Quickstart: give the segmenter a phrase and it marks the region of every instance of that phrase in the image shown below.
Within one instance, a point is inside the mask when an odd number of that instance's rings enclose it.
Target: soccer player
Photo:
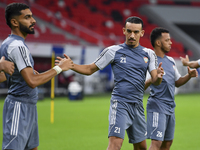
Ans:
[[[195,61],[189,61],[189,58],[187,54],[185,58],[181,57],[180,57],[183,65],[186,66],[188,66],[192,68],[199,68],[200,66],[200,59]]]
[[[11,34],[3,42],[0,48],[0,57],[4,56],[6,60],[12,61],[15,65],[15,69],[13,75],[11,76],[8,74],[0,74],[0,82],[7,80],[9,85],[8,94],[6,98],[4,103],[3,114],[3,140],[2,149],[5,150],[37,150],[39,143],[38,129],[37,114],[37,109],[36,104],[38,99],[38,95],[37,86],[45,83],[58,74],[63,71],[73,68],[73,61],[69,58],[62,59],[56,66],[49,70],[43,73],[38,73],[34,71],[34,62],[29,50],[25,43],[25,39],[28,34],[34,34],[34,26],[36,22],[32,15],[32,13],[27,5],[20,3],[10,3],[6,8],[5,12],[5,16],[7,24],[11,29]]]
[[[170,51],[172,43],[170,37],[169,30],[159,27],[153,30],[150,35],[151,43],[157,56],[158,63],[162,63],[162,68],[163,66],[164,72],[163,79],[160,85],[156,86],[152,85],[152,78],[148,79],[145,84],[145,90],[150,84],[150,95],[148,99],[147,106],[147,138],[151,140],[151,144],[149,150],[169,150],[172,143],[174,137],[175,125],[175,112],[174,114],[175,104],[174,98],[175,86],[179,87],[181,86],[191,79],[191,77],[197,77],[197,72],[195,68],[191,70],[188,66],[188,74],[182,77],[181,76],[178,71],[174,59],[171,57],[165,55]]]
[[[85,75],[90,75],[99,70],[104,68],[108,65],[111,64],[114,75],[114,79],[115,85],[113,90],[111,99],[110,103],[109,120],[109,131],[108,135],[109,139],[109,142],[107,150],[119,150],[122,145],[125,133],[126,130],[130,141],[129,142],[133,144],[135,150],[146,150],[146,124],[143,105],[143,98],[144,88],[146,76],[146,72],[149,71],[151,75],[153,84],[157,85],[161,84],[163,72],[161,65],[157,66],[157,59],[155,54],[153,50],[144,47],[139,44],[140,37],[144,35],[143,25],[143,21],[138,17],[133,16],[128,18],[125,23],[125,27],[123,28],[123,32],[126,38],[125,43],[118,45],[111,46],[103,50],[98,58],[93,63],[86,65],[80,65],[74,64],[74,68],[72,70]]]
[[[14,63],[6,60],[5,59],[4,55],[2,58],[1,56],[0,63],[0,73],[3,72],[1,73],[5,72],[9,74],[10,75],[12,75],[14,71]]]

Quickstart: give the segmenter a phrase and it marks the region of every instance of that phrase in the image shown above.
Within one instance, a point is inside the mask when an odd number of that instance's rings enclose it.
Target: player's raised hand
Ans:
[[[14,67],[15,69],[14,64],[15,63],[5,60],[5,58],[3,55],[0,60],[0,71],[3,71],[9,74],[10,75],[12,75],[14,72]]]
[[[164,69],[162,67],[162,63],[161,61],[157,69],[158,78],[162,78],[164,74]]]
[[[62,71],[66,71],[70,69],[73,69],[74,67],[73,61],[72,61],[70,57],[64,54],[65,58],[57,57],[57,60],[55,60],[56,65],[60,67],[62,70]]]
[[[64,53],[64,57],[67,59],[70,59],[70,57],[65,54]]]
[[[189,58],[187,54],[185,57],[186,58],[180,57],[180,58],[183,65],[183,66],[187,66],[189,61]]]
[[[198,73],[196,69],[190,69],[190,67],[186,67],[188,68],[188,73],[190,77],[198,77]]]

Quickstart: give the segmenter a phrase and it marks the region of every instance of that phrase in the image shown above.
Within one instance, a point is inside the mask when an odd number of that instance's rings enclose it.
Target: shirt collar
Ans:
[[[10,34],[9,36],[22,41],[24,42],[26,40],[20,36],[14,34]]]

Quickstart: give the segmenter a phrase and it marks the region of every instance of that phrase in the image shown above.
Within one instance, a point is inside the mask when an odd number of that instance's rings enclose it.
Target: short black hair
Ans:
[[[23,3],[12,3],[8,5],[7,6],[5,10],[5,17],[7,25],[11,28],[11,21],[10,23],[11,19],[15,16],[17,16],[21,15],[21,10],[29,9],[29,6]]]
[[[168,33],[170,32],[166,29],[162,27],[157,27],[153,29],[150,35],[151,44],[154,48],[155,44],[155,41],[162,36],[162,33]]]
[[[143,29],[143,22],[141,18],[134,16],[131,17],[127,18],[125,22],[125,28],[126,26],[127,21],[128,22],[137,24],[141,24]]]

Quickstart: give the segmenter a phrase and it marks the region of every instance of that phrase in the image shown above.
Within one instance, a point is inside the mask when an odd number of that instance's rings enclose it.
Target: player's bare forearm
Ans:
[[[146,90],[151,84],[152,83],[152,79],[151,78],[145,81],[145,85],[144,89]]]
[[[184,77],[180,77],[179,80],[175,81],[175,86],[178,87],[182,86],[183,85],[188,82],[191,78],[189,75],[190,74],[185,75]]]
[[[96,68],[96,66],[93,62],[93,64],[86,65],[82,65],[74,64],[74,68],[72,70],[78,73],[85,75],[90,75],[97,71],[98,70],[99,70],[97,66]]]
[[[188,66],[192,68],[199,68],[200,67],[198,63],[198,61],[191,61],[187,62],[183,62],[184,67],[185,66]]]
[[[57,64],[58,65],[49,70],[43,73],[39,74],[35,73],[34,75],[33,71],[34,72],[33,68],[29,67],[24,68],[20,73],[21,73],[24,79],[28,85],[29,87],[34,88],[47,82],[58,74],[63,71],[66,71],[70,69],[74,68],[74,66],[73,62],[69,57],[67,58],[56,57],[58,58]]]
[[[180,58],[182,62],[182,63],[184,66],[188,66],[192,68],[199,68],[200,67],[198,63],[198,61],[189,61],[189,58],[187,54],[185,57],[186,58],[180,57]]]
[[[91,75],[92,73],[90,69],[89,65],[82,65],[74,64],[74,68],[72,70],[80,74],[87,75]]]
[[[161,84],[162,80],[162,78],[158,77],[157,78],[153,80],[152,78],[152,84],[156,85],[156,86]]]
[[[200,67],[197,61],[191,61],[187,63],[187,67],[188,66],[192,68],[199,68]]]
[[[96,63],[92,63],[90,64],[82,65],[74,64],[73,68],[70,69],[78,73],[85,75],[90,75],[97,71],[98,70],[100,69],[94,64]],[[69,59],[69,55],[68,57],[65,53],[64,56],[66,59]],[[60,60],[62,60],[62,58],[58,58],[61,59],[59,60],[54,61],[58,63]]]
[[[0,72],[0,83],[6,81],[7,80],[5,75],[4,72]]]
[[[34,70],[30,67],[28,67],[24,69],[21,72],[21,73],[24,79],[29,87],[34,88],[47,82],[57,75],[57,72],[53,69],[51,69],[43,73],[38,74],[34,74],[33,71]]]
[[[181,77],[176,81],[175,82],[175,86],[178,87],[182,86],[183,85],[189,81],[192,77],[198,77],[198,73],[196,69],[190,69],[188,66],[188,74],[184,75],[186,76]]]

